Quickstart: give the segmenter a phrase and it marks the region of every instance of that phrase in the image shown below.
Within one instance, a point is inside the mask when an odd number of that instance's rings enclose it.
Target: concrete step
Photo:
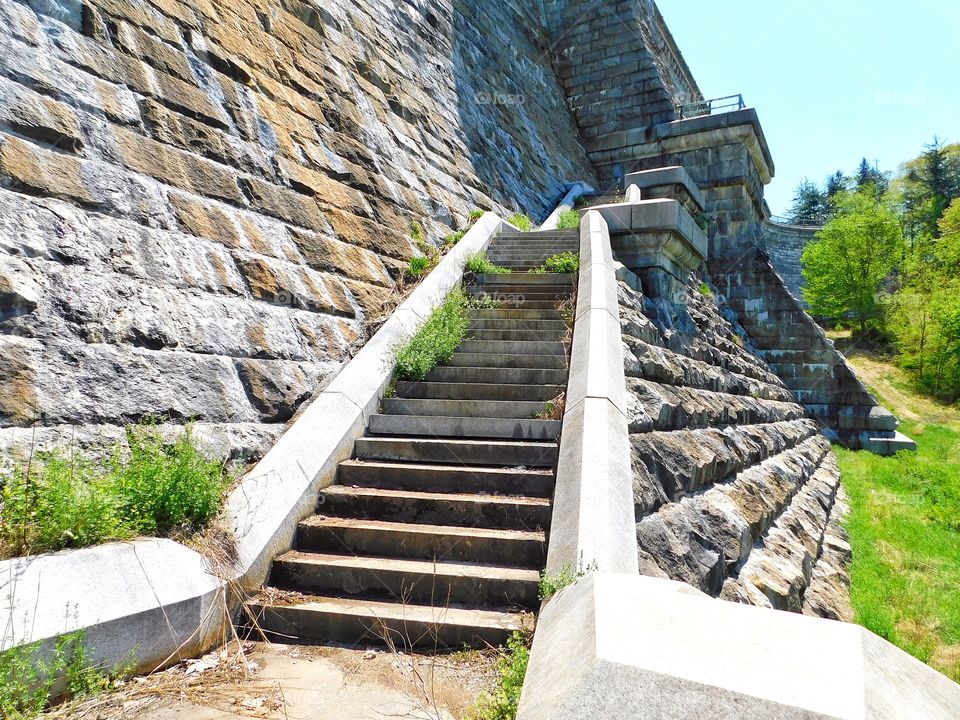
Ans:
[[[317,510],[318,515],[374,519],[394,522],[456,526],[475,528],[481,527],[533,531],[548,528],[550,519],[550,500],[546,498],[529,498],[520,496],[486,495],[471,493],[441,493],[332,485],[320,492]]]
[[[446,364],[452,367],[479,367],[562,369],[566,368],[566,357],[561,354],[500,354],[493,352],[485,353],[456,351]]]
[[[565,388],[561,385],[542,385],[483,383],[406,382],[401,382],[396,384],[396,397],[408,399],[463,400],[487,401],[536,402],[543,403],[557,397]]]
[[[483,465],[495,467],[553,468],[556,464],[559,449],[555,441],[542,441],[537,442],[474,440],[430,438],[386,437],[363,437],[355,442],[354,452],[356,459],[450,464],[459,463],[466,465]]]
[[[521,231],[507,230],[497,235],[494,241],[500,241],[508,239],[525,239],[554,238],[567,239],[572,237],[579,238],[579,228],[559,228],[557,229],[541,230]]]
[[[428,373],[427,380],[433,382],[466,383],[478,383],[485,384],[498,383],[506,385],[545,385],[550,384],[565,385],[567,380],[567,368],[514,368],[488,367],[452,367],[444,366],[435,368]]]
[[[302,602],[287,604],[270,604],[259,601],[247,605],[258,626],[270,641],[288,644],[297,640],[310,643],[338,642],[353,645],[387,644],[385,637],[390,637],[390,644],[402,650],[474,647],[479,648],[504,645],[511,633],[523,627],[526,620],[523,613],[482,609],[456,605],[433,606],[348,598],[313,597]]]
[[[517,273],[515,274],[496,274],[492,275],[480,274],[475,276],[475,281],[482,286],[493,284],[502,286],[523,285],[540,285],[566,287],[568,291],[575,285],[576,276],[571,274],[545,273],[541,274],[529,273]]]
[[[433,438],[475,438],[529,440],[535,441],[554,440],[560,435],[561,421],[555,420],[461,417],[445,417],[402,415],[385,415],[379,414],[371,416],[367,431],[372,435],[421,436]]]
[[[528,531],[419,524],[361,519],[312,516],[298,525],[296,548],[302,552],[317,552],[478,563],[539,569],[544,566],[546,559],[546,540],[544,531]]]
[[[565,329],[557,329],[546,332],[522,330],[480,330],[468,331],[466,340],[487,341],[511,341],[542,342],[547,341],[562,342],[566,334]]]
[[[434,465],[382,462],[363,460],[347,460],[338,465],[337,484],[349,487],[375,487],[384,489],[409,490],[438,493],[450,492],[459,493],[483,493],[487,495],[513,495],[550,498],[554,484],[553,471],[548,469],[524,470],[508,468],[477,467],[466,465]]]
[[[564,298],[549,300],[539,300],[522,298],[510,299],[498,298],[498,309],[503,310],[553,310],[558,309],[561,303]]]
[[[553,331],[560,333],[566,333],[567,325],[560,319],[547,320],[504,318],[495,318],[481,318],[473,319],[468,327],[468,333],[479,330],[511,330],[544,332]]]
[[[570,297],[570,293],[562,290],[556,291],[550,290],[550,286],[514,286],[493,285],[489,286],[472,286],[468,288],[468,296],[475,298],[487,298],[509,302],[523,299],[537,301],[554,301],[563,300]]]
[[[899,431],[894,431],[886,434],[872,436],[863,442],[863,448],[879,455],[893,455],[901,451],[915,452],[917,448],[916,442],[911,439]]]
[[[562,339],[528,341],[524,340],[519,341],[507,340],[485,340],[467,339],[462,342],[457,351],[459,353],[479,354],[518,355],[566,355]]]
[[[472,320],[556,320],[562,321],[563,317],[561,312],[557,310],[535,309],[507,309],[499,308],[497,309],[471,309],[469,312]]]
[[[516,401],[426,399],[406,398],[391,398],[383,401],[381,410],[384,415],[409,415],[451,417],[496,418],[505,418],[522,419],[531,418],[544,411],[545,401]]]
[[[544,252],[515,252],[505,251],[500,253],[494,252],[489,253],[489,259],[494,263],[503,267],[513,268],[515,266],[522,264],[527,264],[539,267],[549,258],[558,253],[550,251]]]
[[[447,603],[510,607],[517,606],[532,609],[538,606],[539,572],[535,570],[478,564],[354,556],[335,554],[288,551],[274,560],[270,584],[281,588],[309,594],[337,594],[371,596],[407,603],[431,603],[440,607]]]

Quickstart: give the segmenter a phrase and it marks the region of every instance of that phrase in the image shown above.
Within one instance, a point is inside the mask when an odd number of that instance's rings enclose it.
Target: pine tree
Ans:
[[[798,185],[790,211],[790,218],[792,222],[824,222],[829,214],[829,208],[825,194],[819,189],[816,183],[804,178]]]

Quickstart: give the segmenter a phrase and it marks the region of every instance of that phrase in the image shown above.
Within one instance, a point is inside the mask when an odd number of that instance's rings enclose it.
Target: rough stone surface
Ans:
[[[550,60],[545,20],[537,4],[518,1],[490,5],[459,0],[420,0],[410,3],[280,0],[249,2],[82,0],[69,3],[0,1],[0,238],[0,442],[14,444],[17,428],[78,426],[82,437],[153,414],[220,426],[285,423],[366,339],[369,319],[381,314],[414,247],[409,223],[420,222],[433,243],[463,223],[472,209],[522,210],[540,219],[563,196],[570,181],[591,180],[592,172]],[[238,442],[254,438],[241,432],[226,434]],[[257,444],[230,453],[249,457]]]
[[[629,409],[638,549],[642,573],[682,581],[710,595],[746,603],[849,620],[848,554],[842,552],[844,537],[839,522],[847,506],[839,500],[839,472],[827,439],[754,347],[715,295],[703,293],[697,272],[688,279],[685,305],[671,305],[672,319],[640,292],[638,278],[623,270],[619,291]]]

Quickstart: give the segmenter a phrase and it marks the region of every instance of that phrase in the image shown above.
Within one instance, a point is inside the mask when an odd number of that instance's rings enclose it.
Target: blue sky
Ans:
[[[742,93],[748,106],[756,107],[776,165],[776,177],[765,192],[773,213],[782,214],[789,206],[796,185],[805,175],[819,182],[839,168],[851,174],[864,156],[884,170],[895,170],[902,161],[918,155],[935,134],[951,142],[960,142],[960,0],[805,0],[658,0],[658,5],[706,98]]]

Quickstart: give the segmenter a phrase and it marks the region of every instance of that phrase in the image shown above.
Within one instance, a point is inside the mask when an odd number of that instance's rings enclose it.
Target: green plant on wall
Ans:
[[[428,272],[432,265],[431,261],[428,257],[421,255],[410,258],[406,272],[409,277],[413,279],[418,279]]]

